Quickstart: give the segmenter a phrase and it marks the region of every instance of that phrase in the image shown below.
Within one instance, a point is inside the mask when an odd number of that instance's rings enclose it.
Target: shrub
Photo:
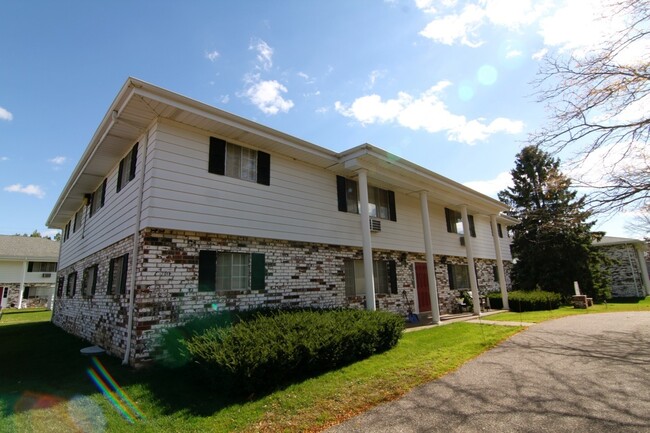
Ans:
[[[519,312],[530,311],[550,310],[559,308],[562,302],[562,296],[558,293],[539,290],[534,290],[532,291],[513,291],[508,293],[509,307],[511,311]]]
[[[389,312],[372,312],[360,310],[331,310],[327,311],[282,311],[258,313],[252,318],[244,320],[231,320],[230,324],[221,323],[198,330],[207,323],[209,318],[191,325],[193,334],[187,335],[187,325],[181,333],[180,355],[199,364],[212,383],[222,389],[248,394],[272,388],[285,383],[327,371],[370,356],[393,347],[400,338],[404,325],[404,318]]]
[[[495,309],[503,309],[503,303],[502,299],[501,292],[490,292],[486,294],[489,300],[490,308]]]

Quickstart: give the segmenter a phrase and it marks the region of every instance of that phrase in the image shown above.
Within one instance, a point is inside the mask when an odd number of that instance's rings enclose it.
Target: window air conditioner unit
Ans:
[[[460,236],[460,244],[461,246],[465,246],[465,241],[464,236]]]
[[[381,230],[381,220],[377,219],[370,218],[370,231],[373,232],[380,232]]]
[[[51,277],[51,273],[42,273],[42,277],[45,278],[49,278]]]

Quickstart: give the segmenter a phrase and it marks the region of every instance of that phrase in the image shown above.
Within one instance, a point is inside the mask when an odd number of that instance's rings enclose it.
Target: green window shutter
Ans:
[[[117,181],[117,185],[116,192],[119,193],[122,187],[122,175],[124,168],[124,160],[123,158],[120,162],[119,167]]]
[[[387,267],[389,283],[389,287],[390,293],[394,294],[398,294],[397,278],[396,269],[396,263],[393,259],[387,262]]]
[[[198,290],[205,292],[212,292],[216,290],[216,259],[217,255],[216,251],[201,250],[199,253],[199,275]]]
[[[130,168],[129,177],[129,181],[134,179],[135,177],[137,161],[138,147],[138,143],[136,143],[132,149],[131,154]]]
[[[122,268],[120,286],[119,291],[120,289],[120,294],[125,294],[126,292],[127,273],[128,271],[128,259],[129,255],[125,254],[122,258]],[[135,284],[133,284],[133,285],[135,289]]]
[[[106,294],[112,294],[113,279],[114,275],[113,276],[114,263],[115,259],[113,257],[109,262],[109,272],[107,290]]]
[[[265,267],[265,255],[261,253],[252,253],[251,256],[251,290],[264,290],[265,286],[265,276],[266,272]]]
[[[337,184],[338,210],[342,212],[348,212],[347,207],[346,184],[346,179],[341,176],[336,176]]]
[[[93,276],[91,290],[91,295],[94,296],[95,294],[97,279],[98,267],[99,266],[95,265],[93,267]]]
[[[270,185],[270,155],[267,153],[258,150],[257,155],[257,183],[264,185]]]
[[[215,137],[210,137],[209,154],[209,162],[208,172],[220,175],[225,175],[225,156],[226,144],[225,140],[219,139]]]

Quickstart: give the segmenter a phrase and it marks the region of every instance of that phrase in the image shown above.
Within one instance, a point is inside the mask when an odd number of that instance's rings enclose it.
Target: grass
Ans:
[[[52,311],[44,308],[35,308],[33,309],[3,309],[0,321],[0,326],[23,323],[46,322],[51,321]]]
[[[459,323],[405,334],[394,349],[340,369],[297,383],[263,396],[252,396],[245,401],[232,401],[225,398],[217,391],[208,388],[189,370],[168,371],[155,368],[136,370],[121,366],[117,358],[101,356],[101,363],[144,415],[131,423],[100,393],[89,378],[88,369],[98,370],[89,359],[79,355],[79,350],[88,344],[45,322],[7,324],[0,328],[3,355],[0,373],[0,432],[56,432],[79,431],[132,432],[184,432],[317,431],[350,417],[382,402],[397,398],[414,387],[441,376],[454,369],[517,332],[522,328]],[[40,313],[33,313],[36,320],[42,320]],[[136,411],[126,408],[132,415]]]
[[[611,302],[593,305],[587,309],[576,309],[571,306],[563,306],[556,310],[534,311],[520,313],[512,312],[508,312],[491,315],[485,319],[489,320],[493,320],[538,323],[544,321],[573,315],[615,312],[638,311],[650,311],[650,296],[637,302],[623,302],[619,303],[615,302]]]

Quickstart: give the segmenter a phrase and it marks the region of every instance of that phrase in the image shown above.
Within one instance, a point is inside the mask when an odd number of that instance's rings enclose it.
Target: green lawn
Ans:
[[[578,309],[568,306],[561,307],[555,310],[535,311],[519,313],[513,312],[500,313],[486,317],[486,320],[495,320],[536,323],[548,320],[574,315],[613,312],[636,311],[650,311],[650,296],[638,302],[624,303],[608,302],[610,303],[597,304],[587,309]]]
[[[16,323],[4,322],[10,315],[4,315],[0,332],[2,367],[0,371],[0,432],[66,432],[70,431],[149,432],[316,431],[361,412],[384,401],[395,399],[414,387],[451,371],[517,332],[522,328],[460,323],[405,334],[394,349],[338,370],[298,383],[264,396],[252,396],[245,401],[228,401],[216,390],[209,388],[190,371],[182,370],[169,371],[152,368],[138,371],[121,366],[118,359],[106,356],[100,358],[103,365],[137,409],[128,406],[124,397],[110,395],[119,405],[114,406],[95,387],[86,370],[99,373],[100,369],[78,351],[88,345],[46,322]],[[37,321],[42,319],[41,313],[32,313]],[[120,406],[127,416],[120,415]]]
[[[44,308],[37,308],[33,309],[2,309],[2,316],[0,320],[0,326],[11,324],[43,322],[48,322],[51,321],[52,311]]]

